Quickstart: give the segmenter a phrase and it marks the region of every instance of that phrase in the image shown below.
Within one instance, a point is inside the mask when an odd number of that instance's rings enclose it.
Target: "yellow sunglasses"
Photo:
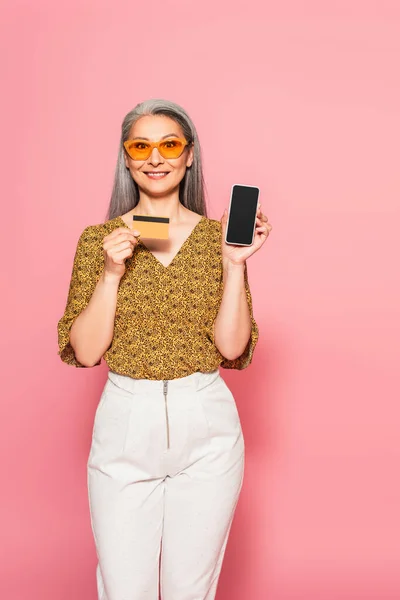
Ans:
[[[189,142],[183,138],[171,138],[153,142],[144,139],[126,140],[123,144],[125,149],[130,157],[134,160],[147,160],[150,156],[154,148],[157,148],[160,155],[167,159],[171,159],[178,158],[183,152],[186,146],[190,146],[193,142]]]

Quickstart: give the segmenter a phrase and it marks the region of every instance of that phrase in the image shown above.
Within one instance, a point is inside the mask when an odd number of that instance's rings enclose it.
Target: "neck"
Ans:
[[[129,214],[137,214],[151,216],[169,217],[171,223],[182,221],[183,214],[187,209],[183,206],[179,200],[179,195],[173,192],[170,196],[156,197],[152,197],[141,194],[138,204],[135,207]]]

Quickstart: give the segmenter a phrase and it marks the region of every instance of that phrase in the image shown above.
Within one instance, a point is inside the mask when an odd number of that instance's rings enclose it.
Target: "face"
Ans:
[[[134,160],[125,152],[125,163],[140,190],[150,196],[164,196],[178,187],[185,174],[186,170],[193,162],[193,147],[186,146],[179,158],[167,159],[160,154],[157,148],[153,148],[149,158],[145,160]],[[160,141],[164,137],[172,137],[185,138],[181,126],[170,118],[162,115],[149,115],[141,117],[132,127],[128,139],[132,140],[136,138],[147,139],[152,142]],[[165,175],[151,178],[151,172],[167,173]]]

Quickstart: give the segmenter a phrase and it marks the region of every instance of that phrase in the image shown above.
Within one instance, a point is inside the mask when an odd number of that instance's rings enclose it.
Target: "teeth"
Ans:
[[[163,176],[167,174],[167,172],[155,172],[157,173],[148,172],[147,174],[154,177],[159,177]]]

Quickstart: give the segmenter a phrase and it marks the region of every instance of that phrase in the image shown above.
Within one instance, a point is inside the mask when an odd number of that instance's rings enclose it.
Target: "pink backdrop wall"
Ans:
[[[251,366],[243,372],[221,372],[237,398],[247,445],[247,473],[221,576],[218,600],[386,600],[400,597],[399,436],[400,399],[399,170],[400,105],[400,7],[395,1],[279,2],[192,2],[173,0],[153,3],[23,0],[3,3],[0,35],[3,86],[1,115],[3,183],[2,271],[3,279],[2,305],[1,526],[0,597],[9,600],[95,600],[95,551],[90,528],[86,486],[86,464],[95,410],[108,367],[80,370],[64,365],[57,356],[56,324],[63,311],[77,238],[85,226],[103,221],[109,200],[122,118],[138,102],[149,97],[166,97],[184,105],[196,122],[203,148],[211,218],[221,218],[233,182],[259,184],[263,209],[275,227],[265,247],[248,261],[255,314],[262,334]]]

